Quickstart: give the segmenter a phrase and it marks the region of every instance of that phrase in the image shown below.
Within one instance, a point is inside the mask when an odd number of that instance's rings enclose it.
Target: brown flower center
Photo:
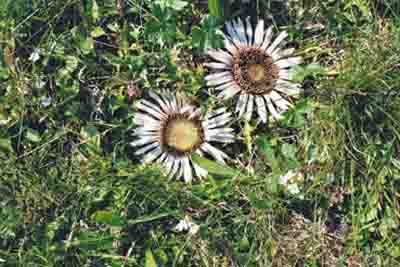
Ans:
[[[264,69],[263,65],[259,64],[249,64],[248,67],[247,72],[250,79],[251,80],[255,82],[261,81],[264,77]]]
[[[191,152],[195,150],[201,145],[203,138],[203,133],[200,121],[196,120],[189,119],[185,117],[181,114],[169,118],[162,130],[162,142],[165,148],[171,152],[182,153],[186,153]]]
[[[279,76],[279,68],[273,61],[272,57],[268,55],[263,51],[258,48],[252,47],[247,47],[245,48],[241,48],[238,53],[234,55],[233,74],[236,81],[247,94],[260,95],[268,93],[272,91]]]

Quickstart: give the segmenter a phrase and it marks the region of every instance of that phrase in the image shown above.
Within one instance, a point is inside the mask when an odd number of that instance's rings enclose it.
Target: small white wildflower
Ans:
[[[6,262],[4,259],[0,258],[0,262],[2,263]]]
[[[299,194],[300,192],[300,190],[297,184],[295,183],[291,183],[293,184],[289,184],[287,187],[289,193],[290,191],[290,193],[296,195],[294,194]]]
[[[40,99],[40,105],[45,108],[51,105],[52,99],[51,97],[42,96]]]
[[[291,170],[286,173],[286,174],[279,177],[279,184],[280,184],[286,187],[287,191],[291,194],[297,195],[300,193],[300,189],[298,183],[304,181],[304,175],[302,172],[298,171]]]
[[[286,186],[291,178],[296,174],[291,170],[290,171],[285,174],[286,175],[281,175],[279,178],[279,184]]]
[[[175,226],[174,230],[178,232],[188,231],[190,235],[194,235],[198,232],[200,227],[196,224],[192,222],[189,216],[185,216],[185,218],[184,219],[179,221],[179,223]]]
[[[38,61],[40,58],[40,51],[39,49],[35,49],[31,54],[29,58],[30,61],[34,63]]]

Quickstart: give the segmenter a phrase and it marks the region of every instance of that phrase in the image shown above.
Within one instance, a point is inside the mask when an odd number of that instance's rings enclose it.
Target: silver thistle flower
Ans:
[[[247,120],[251,119],[253,111],[256,110],[261,121],[266,122],[268,113],[275,119],[279,119],[284,111],[288,110],[291,105],[291,97],[299,95],[300,91],[300,85],[289,80],[289,68],[302,63],[301,57],[293,57],[294,48],[284,49],[281,47],[282,41],[289,35],[285,32],[282,32],[273,40],[273,28],[271,25],[266,31],[264,28],[264,21],[260,20],[254,30],[249,19],[244,22],[240,19],[225,23],[227,31],[224,39],[226,51],[222,50],[212,50],[208,51],[208,55],[219,62],[206,63],[205,65],[213,71],[205,77],[208,86],[215,86],[215,90],[219,92],[217,96],[225,100],[239,94],[236,110],[240,117],[244,115]]]
[[[229,158],[226,154],[210,144],[210,142],[229,143],[233,142],[235,138],[233,133],[233,129],[225,126],[231,119],[231,113],[227,112],[225,108],[221,108],[202,117],[200,109],[186,103],[183,98],[169,92],[165,92],[158,94],[150,92],[150,97],[149,101],[144,99],[138,102],[137,107],[141,112],[135,113],[134,122],[137,126],[133,133],[137,139],[130,144],[139,149],[134,153],[137,155],[144,155],[143,162],[146,163],[156,161],[164,166],[170,176],[183,177],[185,182],[190,182],[194,176],[201,178],[207,176],[207,171],[202,168],[190,159],[194,153],[201,155],[207,153],[221,163],[225,163],[225,159]]]

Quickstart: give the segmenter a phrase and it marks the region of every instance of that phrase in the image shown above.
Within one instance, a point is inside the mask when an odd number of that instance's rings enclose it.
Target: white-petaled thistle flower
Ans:
[[[155,161],[162,164],[170,176],[183,177],[185,182],[189,182],[196,176],[200,178],[207,176],[207,171],[202,168],[190,159],[194,153],[201,155],[205,153],[211,156],[221,163],[225,163],[225,159],[229,158],[226,154],[213,146],[209,142],[230,143],[235,140],[233,129],[226,126],[232,119],[231,114],[224,108],[219,109],[202,116],[200,109],[186,103],[184,99],[170,92],[164,92],[160,94],[149,92],[150,100],[141,99],[137,104],[137,108],[142,112],[135,113],[134,122],[138,127],[134,130],[133,134],[137,139],[130,144],[138,148],[135,152],[136,155],[143,155],[143,162],[147,163]]]
[[[247,120],[250,120],[254,110],[256,110],[260,119],[266,123],[268,113],[275,119],[279,119],[284,111],[288,110],[292,106],[290,98],[299,95],[300,91],[300,85],[289,80],[289,69],[294,66],[300,64],[302,61],[301,57],[292,56],[295,48],[286,49],[282,48],[282,42],[289,35],[285,32],[282,32],[273,40],[273,25],[264,30],[264,21],[260,20],[254,30],[248,17],[245,23],[240,19],[225,23],[227,33],[224,40],[226,51],[222,50],[209,50],[207,54],[218,62],[207,63],[204,65],[211,69],[212,73],[205,77],[208,86],[213,86],[218,93],[219,98],[226,99],[239,94],[236,110],[241,118],[243,114]]]

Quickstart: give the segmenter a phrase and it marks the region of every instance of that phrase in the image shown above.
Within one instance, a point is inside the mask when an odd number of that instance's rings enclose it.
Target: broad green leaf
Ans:
[[[260,136],[260,137],[256,139],[256,143],[260,149],[261,151],[266,157],[268,161],[272,162],[276,160],[275,152],[273,148],[274,144],[271,141],[267,136]]]
[[[91,35],[93,38],[97,38],[106,34],[104,30],[100,27],[95,27],[93,31],[92,30]]]
[[[91,125],[83,127],[81,131],[81,136],[82,134],[83,138],[88,139],[94,138],[98,136],[99,134],[99,133],[96,127]]]
[[[92,217],[96,222],[113,226],[123,226],[124,224],[124,219],[119,215],[114,212],[105,210],[101,211],[98,211],[93,214]]]
[[[223,12],[222,1],[220,0],[209,0],[208,3],[208,8],[210,12],[210,14],[216,17],[221,17],[223,16]]]
[[[12,151],[11,141],[9,139],[1,138],[0,139],[0,150],[3,150],[4,152],[8,152]]]
[[[308,76],[315,77],[318,75],[325,75],[327,71],[321,65],[314,63],[313,63],[303,67],[305,66],[296,66],[289,71],[289,79],[293,81],[300,82],[300,83],[304,81],[304,79]]]
[[[81,52],[86,55],[89,54],[92,50],[93,52],[94,46],[94,42],[93,38],[89,37],[90,38],[82,39],[79,44]]]
[[[179,11],[181,10],[188,5],[188,3],[187,1],[179,0],[158,0],[154,1],[154,3],[159,5],[162,9],[169,8],[173,9],[177,11]]]
[[[31,129],[27,129],[26,134],[26,138],[30,141],[36,143],[40,142],[41,140],[39,133],[35,130]]]
[[[400,244],[397,244],[399,245],[393,247],[391,251],[391,256],[394,257],[400,257]]]
[[[240,172],[234,169],[229,167],[210,160],[195,154],[192,156],[192,160],[196,163],[201,167],[205,169],[210,173],[216,175],[226,177],[232,177],[236,176],[241,173]]]
[[[239,251],[242,252],[247,252],[250,248],[250,244],[249,240],[246,235],[245,237],[242,238],[239,242]]]
[[[286,158],[290,158],[291,159],[296,158],[296,146],[293,144],[284,143],[281,150],[283,154]]]
[[[255,193],[250,193],[249,196],[250,202],[253,207],[259,209],[271,209],[273,206],[273,204],[271,200],[265,199],[261,199],[257,197]]]
[[[145,267],[156,267],[158,266],[155,259],[153,254],[151,250],[149,249],[147,249],[145,255]]]

